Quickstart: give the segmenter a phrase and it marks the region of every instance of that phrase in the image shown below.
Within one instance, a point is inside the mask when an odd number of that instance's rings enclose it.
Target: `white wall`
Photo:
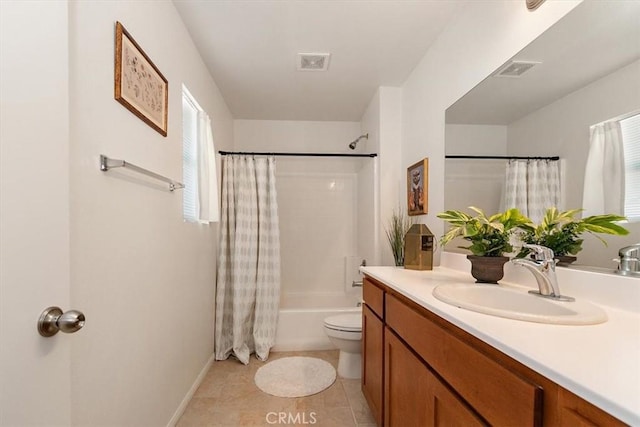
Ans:
[[[445,196],[444,205],[445,209],[464,210],[470,212],[467,208],[471,206],[479,207],[489,214],[499,211],[505,174],[505,160],[447,159],[445,165]],[[507,151],[507,126],[479,125],[461,125],[447,124],[446,129],[446,146],[445,151],[447,155],[505,155]]]
[[[362,163],[362,167],[357,174],[358,185],[357,202],[357,216],[356,223],[357,231],[356,254],[364,260],[366,260],[367,265],[380,265],[379,246],[380,233],[378,229],[379,219],[379,214],[378,203],[380,198],[378,187],[379,159],[376,158]]]
[[[498,125],[478,125],[456,124],[447,124],[445,129],[446,133],[446,140],[445,155],[505,155],[507,152],[507,127]],[[449,168],[449,162],[445,165]]]
[[[444,209],[461,210],[470,213],[469,206],[474,206],[482,209],[488,214],[496,213],[500,208],[505,174],[505,160],[447,159],[445,163],[444,202]],[[446,155],[505,155],[507,151],[507,126],[447,124],[445,128]],[[465,241],[459,239],[450,243],[447,247],[447,251],[469,253],[465,250],[457,247],[467,245]]]
[[[183,82],[211,117],[217,149],[231,148],[233,136],[232,117],[171,2],[73,2],[69,3],[71,175],[71,304],[85,312],[88,321],[82,332],[74,336],[72,363],[72,424],[77,425],[167,425],[213,352],[213,327],[217,225],[206,226],[184,222],[182,218],[182,192],[169,193],[165,188],[129,172],[116,170],[105,173],[98,170],[99,154],[123,159],[175,179],[182,179],[181,87]],[[114,23],[121,22],[169,81],[169,106],[168,137],[163,137],[113,99]]]
[[[394,265],[394,258],[386,237],[385,227],[388,223],[393,211],[400,209],[407,213],[406,187],[400,200],[396,201],[395,196],[398,188],[406,185],[406,170],[401,167],[402,115],[402,88],[382,87],[379,89],[380,99],[380,148],[379,195],[380,199],[379,208],[381,225],[377,228],[381,236],[380,251],[380,258],[383,265]]]
[[[374,161],[368,158],[359,159],[316,157],[276,157],[276,185],[278,196],[280,227],[282,287],[281,292],[283,306],[290,306],[289,301],[299,300],[300,294],[313,298],[313,294],[345,294],[345,258],[351,256],[366,257],[358,252],[358,232],[360,224],[369,221],[359,217],[359,204],[373,196],[363,199],[360,194],[361,186],[372,185],[363,180],[359,172]],[[271,121],[267,120],[234,120],[234,150],[239,151],[353,153],[347,145],[361,134],[360,122]],[[361,140],[356,152],[364,151],[365,140]]]
[[[379,88],[374,95],[368,105],[366,110],[361,119],[361,125],[362,133],[368,133],[369,138],[361,141],[366,143],[361,148],[362,152],[378,153],[378,157],[367,163],[359,175],[359,187],[370,186],[368,191],[359,191],[358,232],[358,252],[367,261],[368,265],[386,265],[381,254],[388,245],[385,244],[386,240],[378,225],[382,216],[380,212],[380,203],[390,198],[382,196],[381,187],[383,181],[380,175],[384,159],[381,152],[381,92],[383,88]]]
[[[368,132],[369,136],[365,151],[378,153],[377,164],[377,171],[369,173],[377,176],[376,186],[373,193],[376,199],[367,202],[366,206],[374,206],[374,213],[377,217],[367,217],[363,212],[362,216],[368,223],[362,222],[359,226],[362,234],[368,234],[360,237],[361,253],[366,253],[371,265],[394,265],[394,259],[386,235],[386,229],[393,211],[401,208],[406,212],[406,202],[404,198],[398,201],[397,189],[406,181],[406,175],[400,166],[401,146],[402,90],[396,87],[380,87],[370,101],[362,118],[362,127],[363,133]]]
[[[579,3],[581,1],[546,1],[537,11],[529,12],[523,2],[506,0],[502,1],[475,1],[462,3],[454,21],[450,24],[431,47],[403,85],[402,124],[402,167],[406,167],[425,157],[430,157],[429,214],[420,218],[436,236],[441,236],[444,224],[434,215],[444,210],[444,145],[445,110],[449,106]],[[439,251],[433,261],[439,265]],[[406,189],[400,187],[398,194],[403,195]]]
[[[584,179],[584,170],[589,150],[589,129],[591,125],[640,109],[640,60],[620,69],[508,125],[508,146],[509,154],[518,155],[558,155],[565,161],[565,196],[567,209],[582,208],[582,202]],[[640,223],[632,223],[627,225],[631,232],[627,237],[603,236],[608,243],[608,247],[604,247],[600,241],[589,236],[585,240],[584,249],[580,252],[578,263],[586,265],[614,268],[616,264],[611,261],[617,254],[619,248],[640,241]]]
[[[361,140],[358,144],[356,150],[349,149],[347,145],[361,134],[360,122],[302,121],[272,120],[234,120],[234,147],[235,151],[298,152],[322,152],[351,153],[365,152],[365,140]],[[351,159],[331,158],[291,157],[278,157],[279,171],[295,172],[300,171],[357,171],[360,165]]]

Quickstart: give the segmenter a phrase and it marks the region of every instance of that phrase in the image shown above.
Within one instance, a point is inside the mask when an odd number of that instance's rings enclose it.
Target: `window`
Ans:
[[[211,128],[210,119],[183,85],[182,100],[183,122],[183,179],[185,186],[183,193],[183,217],[185,221],[207,223],[217,221],[219,216],[218,205],[217,178],[215,164],[215,153]]]
[[[183,179],[185,186],[183,193],[183,216],[186,221],[193,222],[197,222],[197,208],[196,204],[197,186],[197,163],[198,158],[197,153],[197,117],[198,109],[187,91],[183,90],[182,102],[183,118]]]
[[[620,121],[622,135],[625,165],[625,188],[624,215],[631,221],[640,221],[640,114],[636,114]]]

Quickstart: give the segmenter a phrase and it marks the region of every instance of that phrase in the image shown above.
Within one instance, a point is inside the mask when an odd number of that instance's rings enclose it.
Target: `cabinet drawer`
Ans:
[[[393,295],[387,294],[385,304],[386,323],[413,348],[422,359],[429,365],[483,417],[492,425],[523,426],[535,426],[542,424],[542,389],[511,372],[487,356],[451,334],[441,326],[431,320],[425,315],[408,306]]]
[[[373,280],[365,276],[363,280],[363,297],[364,301],[379,318],[384,319],[384,291],[382,288],[375,284]]]

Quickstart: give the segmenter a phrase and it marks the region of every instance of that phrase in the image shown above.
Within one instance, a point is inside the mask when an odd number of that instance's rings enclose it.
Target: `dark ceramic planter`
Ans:
[[[472,276],[476,279],[476,283],[486,283],[497,284],[497,282],[503,278],[504,274],[503,266],[510,259],[507,257],[484,257],[472,255],[466,255],[472,265],[471,272]]]
[[[569,265],[577,260],[577,256],[570,256],[566,255],[564,256],[557,256],[553,257],[557,260],[557,265],[560,266],[569,266]]]

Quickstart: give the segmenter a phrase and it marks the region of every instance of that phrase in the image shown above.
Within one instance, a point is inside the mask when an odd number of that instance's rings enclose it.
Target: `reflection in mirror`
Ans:
[[[553,26],[449,108],[446,113],[446,155],[522,156],[559,156],[559,209],[583,208],[585,168],[590,146],[590,126],[640,110],[640,2],[602,1],[584,1]],[[467,210],[467,206],[477,206],[490,213],[505,209],[504,203],[507,160],[447,159],[445,171],[445,209]],[[623,224],[631,232],[626,236],[603,236],[607,243],[606,247],[594,236],[584,235],[583,248],[574,264],[576,268],[600,268],[610,271],[617,267],[612,259],[617,257],[619,248],[640,242],[640,221]],[[451,243],[446,250],[461,251]]]

